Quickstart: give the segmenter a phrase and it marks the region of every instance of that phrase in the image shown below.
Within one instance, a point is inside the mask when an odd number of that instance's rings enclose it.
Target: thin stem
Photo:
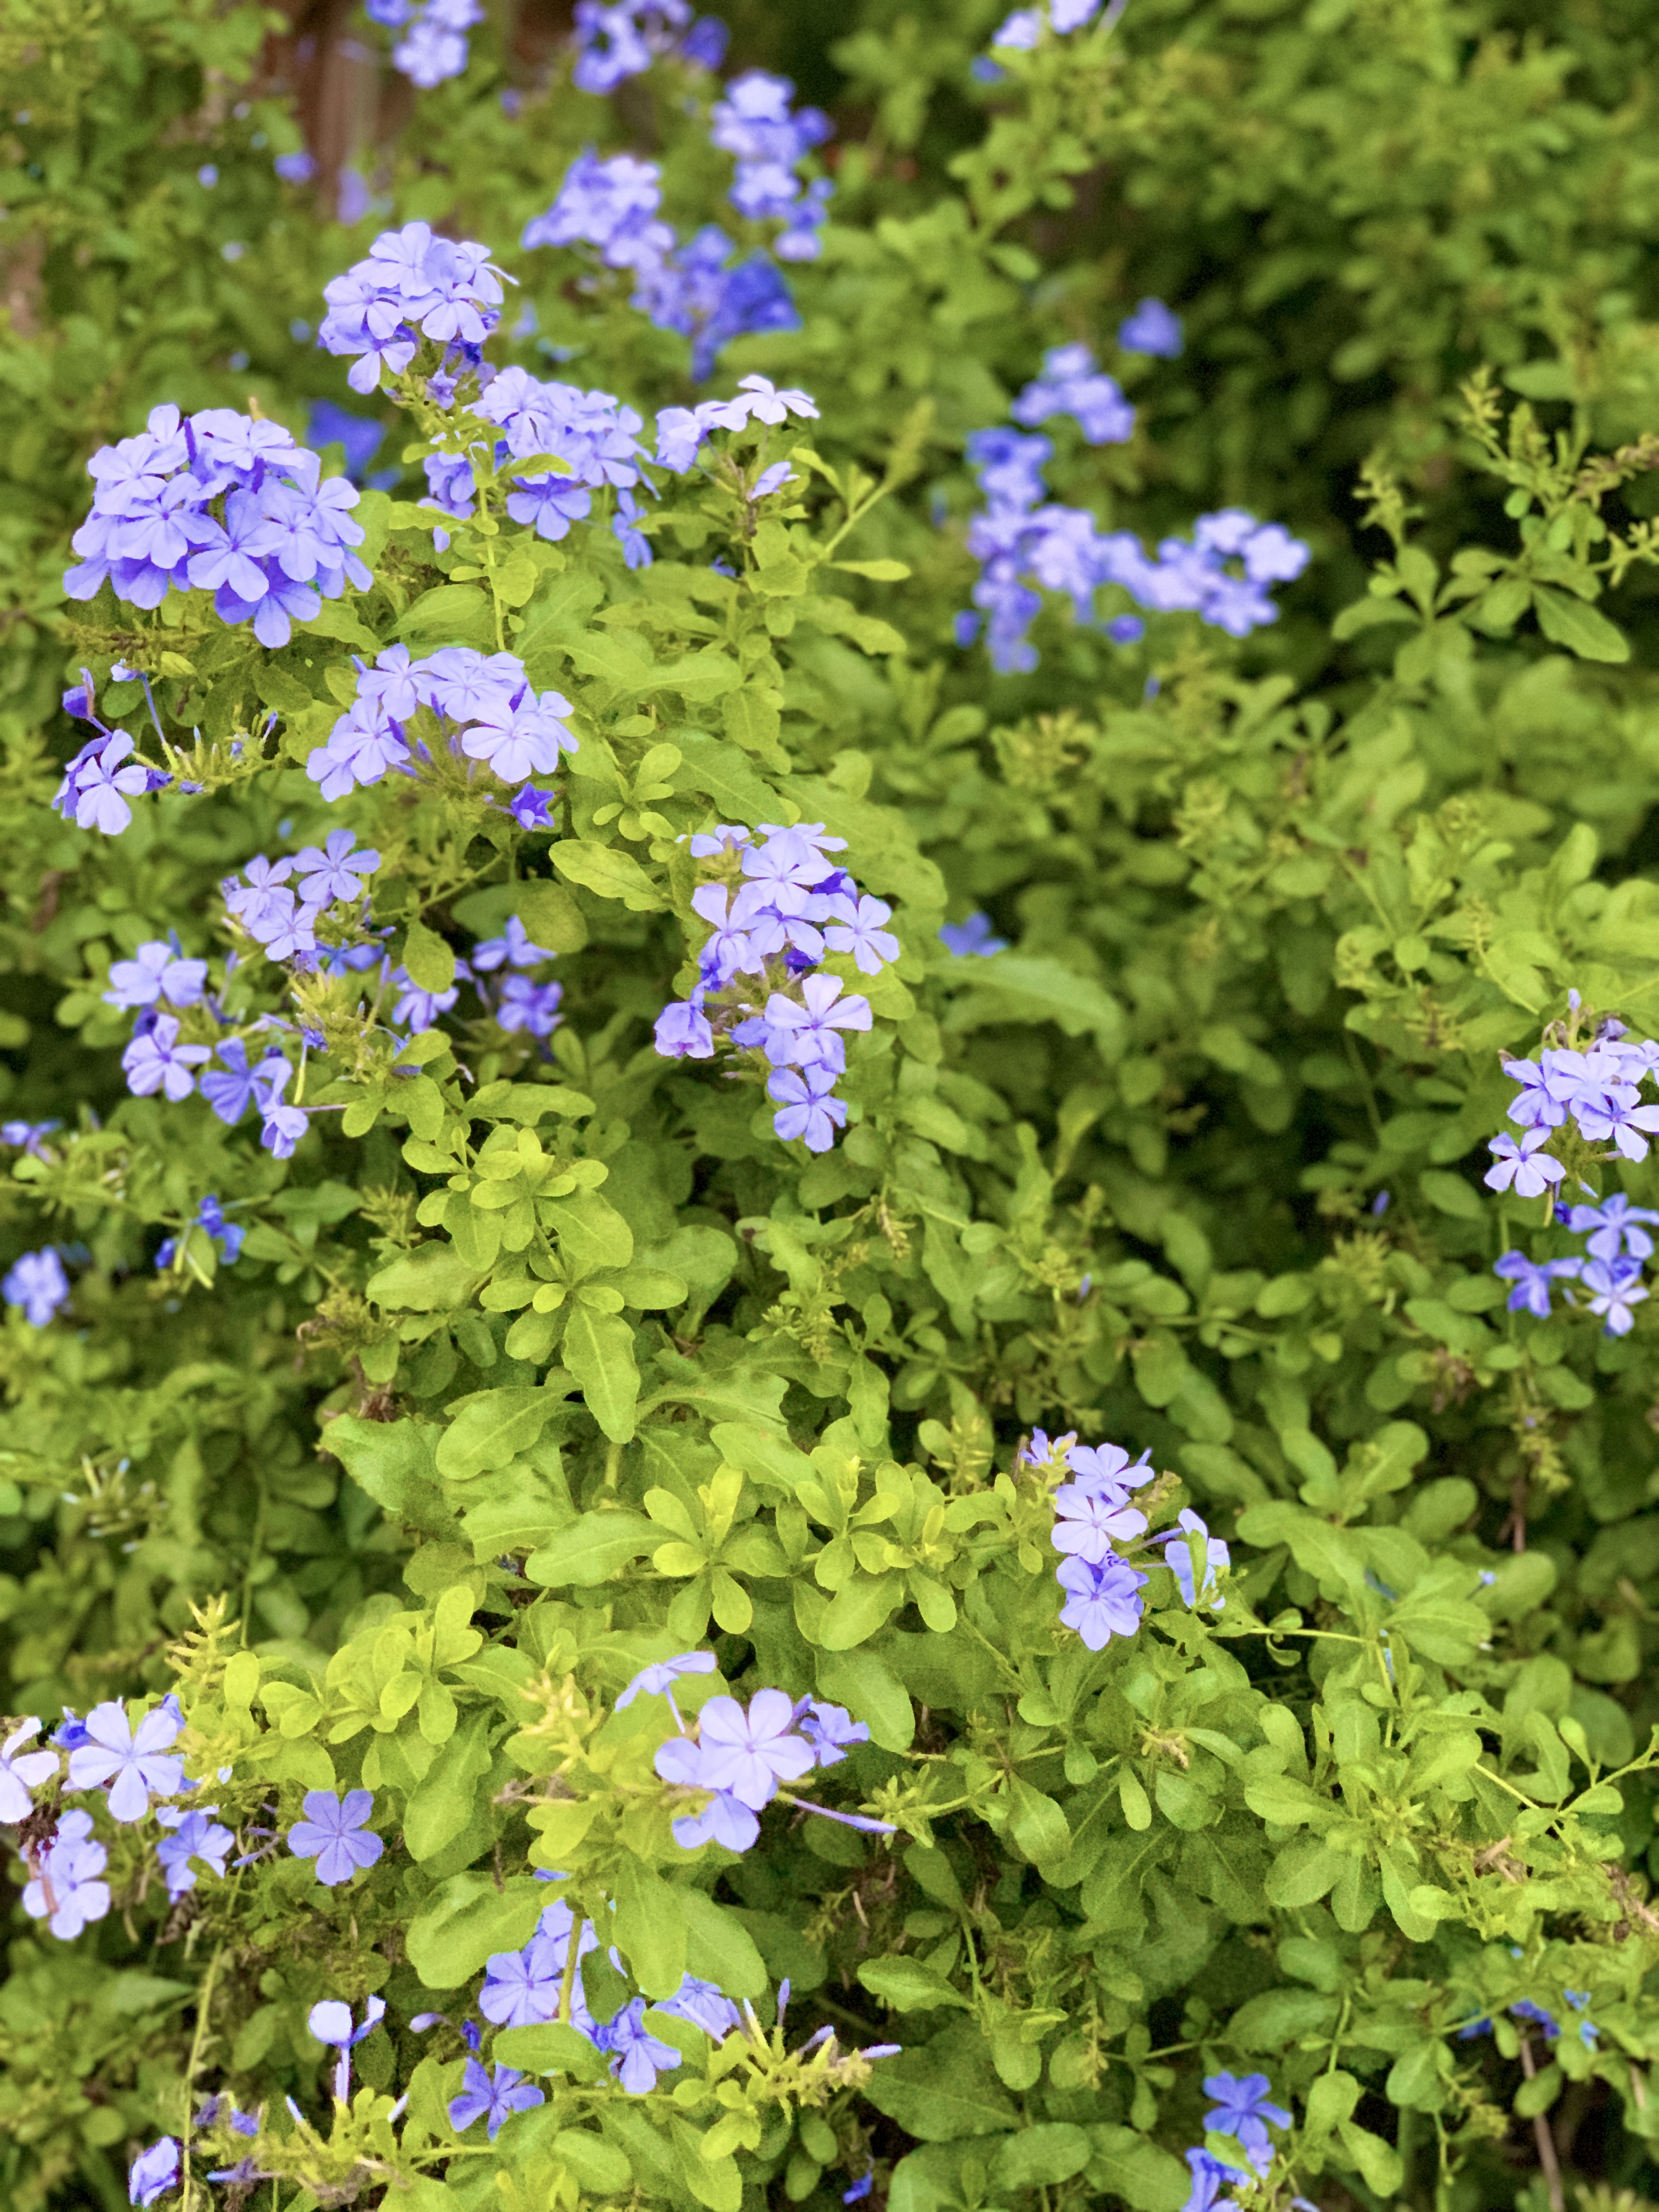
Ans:
[[[562,1983],[557,2018],[562,2024],[570,2024],[573,2005],[574,1990],[580,1955],[580,1938],[586,1923],[584,1918],[573,1917],[568,1954]]]
[[[193,2191],[190,2172],[190,2158],[194,2122],[192,2093],[195,2078],[199,2069],[208,2034],[214,1985],[226,1946],[222,1942],[210,1959],[200,1990],[194,2033],[184,2079],[185,2110],[181,2128],[180,2170],[184,2203],[187,2212]]]
[[[1534,2115],[1533,2124],[1540,2167],[1545,2174],[1552,2212],[1565,2212],[1562,2176],[1553,2137],[1544,2113]],[[1536,2077],[1529,2035],[1520,2039],[1520,2054],[1523,2072],[1528,2082]]]

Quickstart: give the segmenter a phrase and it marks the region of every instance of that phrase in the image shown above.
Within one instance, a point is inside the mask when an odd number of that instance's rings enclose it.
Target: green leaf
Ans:
[[[899,1956],[865,1961],[858,1968],[858,1978],[862,1986],[902,2013],[951,2007],[971,2010],[969,2000],[934,1973],[917,1957]]]
[[[441,1431],[434,1425],[406,1419],[391,1423],[370,1421],[343,1413],[329,1423],[324,1431],[323,1448],[340,1458],[352,1480],[389,1515],[429,1534],[454,1536],[455,1520],[439,1483],[434,1455]]]
[[[940,2143],[1006,2131],[1018,2125],[1018,2116],[995,2075],[988,2049],[976,2027],[965,2021],[935,2035],[927,2045],[906,2047],[898,2057],[878,2063],[864,2093],[866,2100],[920,2142]]]
[[[596,2196],[618,2197],[631,2190],[634,2172],[624,2152],[588,2129],[566,2127],[555,2135],[546,2150],[552,2158],[564,2165],[585,2192]],[[499,2048],[502,2039],[499,2034],[494,2048]],[[570,2071],[568,2067],[546,2070]],[[509,2057],[502,2063],[514,2063]]]
[[[856,1572],[836,1594],[823,1614],[817,1641],[829,1652],[844,1652],[865,1642],[879,1630],[890,1615],[904,1601],[905,1587],[904,1577],[894,1572],[874,1577]]]
[[[683,1902],[686,1891],[663,1880],[636,1857],[624,1855],[618,1863],[614,1888],[614,1930],[617,1943],[629,1962],[635,1980],[648,1996],[666,1997],[675,1994],[686,1973],[687,1927]]]
[[[559,1532],[556,1543],[529,1556],[524,1571],[528,1579],[544,1588],[597,1587],[608,1581],[634,1560],[662,1543],[664,1531],[642,1515],[622,1510],[586,1512]]]
[[[1192,2190],[1192,2176],[1186,2164],[1126,2126],[1108,2124],[1091,2129],[1097,2151],[1086,2172],[1091,2184],[1101,2191],[1121,2197],[1136,2212],[1180,2212]]]
[[[1093,2147],[1089,2133],[1073,2124],[1049,2123],[1030,2126],[998,2142],[992,2162],[991,2178],[994,2189],[1009,2191],[1059,2185],[1082,2172],[1092,2155]]]
[[[439,1751],[434,1763],[408,1801],[402,1834],[412,1857],[418,1863],[435,1856],[463,1833],[477,1807],[477,1784],[489,1772],[490,1763],[487,1716],[479,1712],[460,1727]]]
[[[1386,2199],[1398,2194],[1404,2174],[1398,2153],[1385,2141],[1348,2118],[1339,2122],[1337,2132],[1341,2143],[1353,2160],[1367,2186]]]
[[[453,948],[441,937],[418,921],[411,921],[407,929],[402,962],[412,981],[423,992],[447,991],[454,981],[455,956]]]
[[[484,1391],[454,1401],[449,1409],[452,1418],[436,1451],[436,1471],[445,1479],[468,1480],[487,1470],[501,1469],[534,1444],[548,1421],[564,1401],[558,1392],[530,1387],[515,1386]]]
[[[1328,2135],[1338,2124],[1350,2117],[1358,2100],[1361,2087],[1355,2076],[1340,2069],[1323,2072],[1317,2076],[1307,2093],[1305,2127],[1309,2135],[1316,2137]]]
[[[554,2021],[497,2030],[492,2045],[492,2056],[497,2062],[526,2072],[544,2075],[564,2074],[580,2082],[602,2079],[608,2062],[586,2036],[572,2025]]]
[[[561,1255],[576,1280],[603,1269],[626,1267],[634,1257],[634,1237],[624,1217],[595,1190],[580,1190],[568,1198],[543,1201],[542,1211],[547,1224],[556,1231]]]
[[[451,1877],[410,1923],[407,1941],[408,1957],[425,1988],[448,1990],[457,1988],[479,1972],[492,1953],[520,1949],[528,1941],[547,1899],[544,1887],[527,1875],[508,1876],[501,1890],[489,1874],[464,1873]]]
[[[426,1243],[403,1255],[370,1278],[364,1295],[386,1310],[426,1312],[451,1310],[470,1305],[480,1279],[479,1271],[467,1266],[450,1242],[439,1240]]]
[[[630,912],[659,911],[668,904],[667,899],[631,856],[617,847],[566,840],[551,848],[552,862],[559,873],[602,898],[621,901]]]
[[[448,646],[468,646],[489,651],[495,644],[495,614],[489,594],[473,584],[445,584],[417,596],[397,626],[396,635],[423,652]]]
[[[1269,1990],[1249,2001],[1234,2014],[1229,2026],[1229,2039],[1241,2050],[1248,2051],[1273,2051],[1282,2050],[1297,2038],[1318,2033],[1336,2015],[1338,2007],[1334,1998],[1308,1989],[1281,1988]]]
[[[678,1890],[687,1928],[686,1970],[696,1978],[713,1982],[729,1997],[738,2000],[760,1998],[769,1986],[765,1965],[750,1935],[735,1913],[716,1903],[699,1889],[685,1887]]]
[[[844,1705],[854,1718],[870,1727],[872,1740],[884,1749],[900,1753],[908,1749],[914,1739],[915,1723],[913,1700],[876,1652],[866,1650],[820,1652],[816,1668],[817,1690],[823,1698]]]
[[[1575,596],[1542,585],[1533,586],[1534,605],[1540,630],[1552,642],[1564,646],[1580,658],[1606,663],[1621,663],[1629,659],[1632,647],[1622,632],[1596,610]]]
[[[1057,1802],[1016,1775],[1010,1783],[1012,1812],[1006,1832],[1020,1851],[1041,1869],[1063,1861],[1071,1850],[1072,1834],[1065,1815]]]
[[[640,1377],[634,1351],[634,1329],[621,1316],[599,1312],[579,1303],[571,1308],[562,1348],[562,1358],[581,1387],[586,1404],[606,1437],[615,1442],[627,1442],[635,1433],[635,1410],[640,1391]]]

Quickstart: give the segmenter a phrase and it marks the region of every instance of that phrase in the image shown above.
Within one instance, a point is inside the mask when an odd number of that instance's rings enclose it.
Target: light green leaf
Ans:
[[[492,1953],[520,1949],[530,1937],[546,1899],[545,1888],[528,1875],[509,1875],[500,1890],[489,1874],[464,1873],[451,1877],[409,1924],[407,1955],[426,1988],[447,1990],[457,1988],[479,1972]]]
[[[1622,632],[1595,609],[1577,597],[1544,585],[1534,585],[1534,605],[1540,630],[1552,642],[1564,646],[1580,658],[1607,663],[1620,663],[1629,659],[1632,647]]]
[[[467,1266],[451,1243],[434,1239],[398,1257],[370,1278],[364,1294],[386,1310],[429,1312],[455,1310],[470,1304],[479,1279],[479,1272]]]
[[[571,1308],[562,1348],[562,1360],[580,1385],[586,1405],[606,1437],[615,1442],[627,1442],[635,1432],[635,1412],[640,1389],[640,1376],[634,1350],[634,1329],[621,1316],[598,1311],[579,1303]]]
[[[621,901],[630,912],[659,911],[669,903],[665,896],[629,854],[615,847],[567,839],[550,848],[553,864],[561,874],[603,898]]]
[[[412,1857],[418,1863],[435,1856],[464,1832],[477,1808],[477,1783],[488,1773],[490,1763],[487,1716],[478,1712],[460,1727],[439,1752],[432,1765],[409,1800],[402,1832]]]
[[[866,1961],[857,1968],[860,1984],[899,2012],[955,2008],[970,2010],[969,2001],[928,1969],[918,1957],[899,1956]]]
[[[632,1561],[662,1543],[663,1531],[641,1514],[615,1510],[587,1512],[560,1531],[555,1543],[530,1555],[525,1565],[526,1577],[544,1588],[596,1587],[606,1582]]]
[[[750,1935],[733,1911],[716,1903],[702,1891],[687,1887],[678,1890],[687,1926],[686,1970],[696,1978],[713,1982],[734,2000],[759,1998],[768,1988],[766,1967]]]
[[[446,1479],[467,1480],[488,1470],[502,1468],[532,1445],[562,1401],[562,1393],[530,1387],[514,1386],[479,1393],[454,1401],[450,1409],[452,1420],[436,1449],[436,1471]]]

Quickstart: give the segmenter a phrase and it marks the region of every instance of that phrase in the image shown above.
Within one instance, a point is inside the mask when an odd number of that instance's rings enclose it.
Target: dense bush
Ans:
[[[1137,0],[1131,8],[731,9],[732,47],[681,5],[582,7],[548,56],[525,20],[383,0],[353,30],[407,76],[402,126],[319,173],[263,10],[200,0],[12,1],[1,24],[0,729],[6,749],[0,1492],[10,1969],[0,1996],[0,2190],[8,2206],[812,2207],[890,2200],[896,2212],[1637,2207],[1656,2192],[1652,1613],[1659,1582],[1659,1346],[1643,1273],[1659,1216],[1654,567],[1653,31],[1634,5]]]

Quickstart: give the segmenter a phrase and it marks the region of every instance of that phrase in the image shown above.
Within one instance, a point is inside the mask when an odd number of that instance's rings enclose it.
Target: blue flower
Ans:
[[[715,2041],[740,2025],[742,2017],[738,2007],[713,1984],[687,1974],[673,1996],[658,2004],[656,2009],[690,2021]]]
[[[658,2073],[678,2067],[682,2054],[649,2033],[642,2022],[646,2000],[635,1996],[611,2021],[596,2029],[593,2039],[598,2049],[611,2054],[611,2070],[629,2094],[646,2094],[655,2087]]]
[[[555,957],[553,952],[533,943],[517,914],[507,916],[503,936],[480,941],[473,950],[471,964],[477,971],[491,972],[504,963],[519,969],[530,969]]]
[[[21,1255],[0,1282],[0,1296],[11,1309],[21,1309],[27,1323],[37,1328],[46,1327],[70,1299],[70,1286],[60,1257],[52,1247]]]
[[[525,1031],[540,1038],[550,1035],[563,1018],[557,1012],[562,996],[562,986],[556,981],[537,986],[527,976],[512,975],[504,979],[495,1012],[496,1022],[505,1032]]]
[[[206,960],[182,958],[173,945],[157,940],[141,945],[131,959],[113,963],[109,971],[110,988],[102,994],[105,1003],[125,1012],[155,1006],[162,998],[176,1008],[196,1005],[203,996],[207,974]]]
[[[1605,1335],[1623,1336],[1635,1326],[1634,1306],[1648,1298],[1650,1292],[1641,1281],[1641,1261],[1625,1257],[1611,1262],[1597,1260],[1584,1262],[1580,1280],[1592,1294],[1587,1302],[1591,1314],[1606,1316]]]
[[[180,2168],[180,2151],[178,2141],[167,2136],[139,2154],[131,2165],[129,2174],[129,2200],[131,2204],[147,2208],[154,2205],[179,2182]]]
[[[1148,1577],[1115,1557],[1098,1565],[1073,1557],[1063,1559],[1055,1577],[1067,1595],[1060,1618],[1062,1626],[1076,1630],[1085,1647],[1091,1650],[1103,1650],[1114,1636],[1133,1635],[1139,1627],[1144,1603],[1137,1594],[1145,1585]]]
[[[1201,1542],[1205,1561],[1205,1577],[1201,1592],[1207,1598],[1216,1587],[1216,1570],[1231,1565],[1230,1550],[1225,1541],[1210,1536],[1206,1522],[1195,1513],[1185,1509],[1177,1516],[1182,1534],[1171,1534],[1162,1540],[1166,1563],[1174,1573],[1186,1603],[1190,1608],[1198,1602],[1190,1539],[1196,1536]],[[1213,1610],[1224,1609],[1224,1599],[1212,1599]]]
[[[1540,1319],[1548,1319],[1551,1310],[1549,1286],[1552,1280],[1560,1278],[1577,1278],[1585,1263],[1571,1257],[1535,1264],[1516,1249],[1503,1254],[1493,1267],[1494,1273],[1514,1283],[1506,1303],[1508,1311],[1528,1311]]]
[[[493,2075],[477,2059],[469,2056],[465,2063],[462,2091],[448,2105],[450,2127],[459,2133],[465,2131],[481,2118],[488,2118],[488,2138],[493,2142],[507,2119],[514,2113],[544,2103],[544,2091],[526,2082],[521,2072],[505,2066],[495,2067]]]
[[[1526,1129],[1519,1146],[1505,1133],[1488,1144],[1495,1162],[1482,1179],[1486,1186],[1500,1192],[1513,1187],[1518,1197],[1537,1196],[1562,1181],[1565,1170],[1558,1159],[1540,1149],[1547,1141],[1550,1129],[1541,1125]]]
[[[313,2006],[307,2018],[308,2031],[320,2042],[337,2050],[334,2081],[334,2096],[343,2103],[349,2095],[350,2071],[349,2051],[370,2033],[386,2013],[386,2002],[375,1995],[367,1998],[362,2024],[355,2026],[351,2008],[341,2000],[325,2000]]]
[[[46,1918],[53,1936],[66,1942],[76,1938],[88,1923],[106,1917],[111,1906],[111,1891],[103,1877],[108,1863],[106,1847],[94,1839],[91,1814],[77,1808],[60,1817],[52,1844],[34,1860],[33,1877],[25,1886],[22,1900],[25,1911],[32,1918]]]
[[[854,1722],[845,1708],[811,1698],[806,1701],[796,1725],[812,1747],[817,1765],[822,1770],[841,1762],[850,1748],[870,1741],[870,1731],[867,1724]]]
[[[678,1726],[684,1729],[684,1723],[673,1698],[673,1681],[688,1675],[706,1674],[716,1672],[718,1662],[713,1653],[693,1651],[647,1665],[630,1680],[615,1700],[616,1711],[626,1710],[641,1694],[665,1697]]]
[[[1587,1251],[1592,1258],[1613,1262],[1625,1252],[1643,1260],[1653,1254],[1653,1241],[1641,1224],[1659,1224],[1659,1212],[1635,1206],[1623,1192],[1615,1192],[1599,1206],[1576,1205],[1568,1210],[1568,1225],[1574,1233],[1588,1234]]]
[[[1088,346],[1076,343],[1048,350],[1038,379],[1025,386],[1009,409],[1014,420],[1029,429],[1060,413],[1077,420],[1088,443],[1094,446],[1126,441],[1133,433],[1136,413],[1113,378],[1098,370]]]
[[[178,1794],[184,1786],[183,1760],[170,1752],[183,1724],[176,1698],[170,1695],[133,1724],[130,1711],[118,1700],[103,1701],[90,1711],[84,1723],[86,1741],[70,1753],[67,1787],[77,1790],[108,1785],[108,1810],[116,1822],[133,1823],[145,1817],[152,1795],[167,1796]]]
[[[336,1886],[350,1880],[354,1873],[375,1864],[385,1847],[380,1836],[364,1832],[373,1810],[372,1792],[359,1789],[344,1794],[319,1790],[307,1792],[303,1800],[304,1819],[292,1825],[287,1835],[289,1849],[297,1858],[315,1858],[317,1879],[325,1886]]]
[[[971,956],[989,957],[1008,947],[1008,941],[995,935],[994,923],[984,913],[976,911],[959,923],[945,923],[939,929],[939,939],[953,956],[962,957]]]
[[[1291,2125],[1291,2113],[1270,2101],[1272,2086],[1266,2074],[1253,2073],[1239,2078],[1226,2071],[1203,2079],[1204,2090],[1216,2103],[1204,2116],[1206,2127],[1233,2136],[1241,2143],[1259,2172],[1265,2172],[1273,2158],[1273,2148],[1264,2122],[1283,2129]]]
[[[157,1844],[157,1860],[162,1869],[169,1899],[174,1900],[196,1887],[198,1876],[189,1862],[197,1858],[216,1876],[224,1876],[226,1856],[234,1840],[232,1831],[210,1818],[216,1807],[184,1811],[167,1807],[157,1814],[159,1824],[174,1832]]]
[[[1178,357],[1183,349],[1182,322],[1163,301],[1150,296],[1142,299],[1118,329],[1118,344],[1125,351],[1158,358],[1171,359]]]
[[[1188,2149],[1185,2154],[1193,2179],[1191,2191],[1181,2212],[1210,2212],[1216,2204],[1221,2189],[1237,2179],[1237,2175],[1202,2148]]]
[[[842,2200],[844,2204],[853,2204],[861,2202],[871,2194],[873,2185],[873,2169],[855,2180],[842,2194]]]

